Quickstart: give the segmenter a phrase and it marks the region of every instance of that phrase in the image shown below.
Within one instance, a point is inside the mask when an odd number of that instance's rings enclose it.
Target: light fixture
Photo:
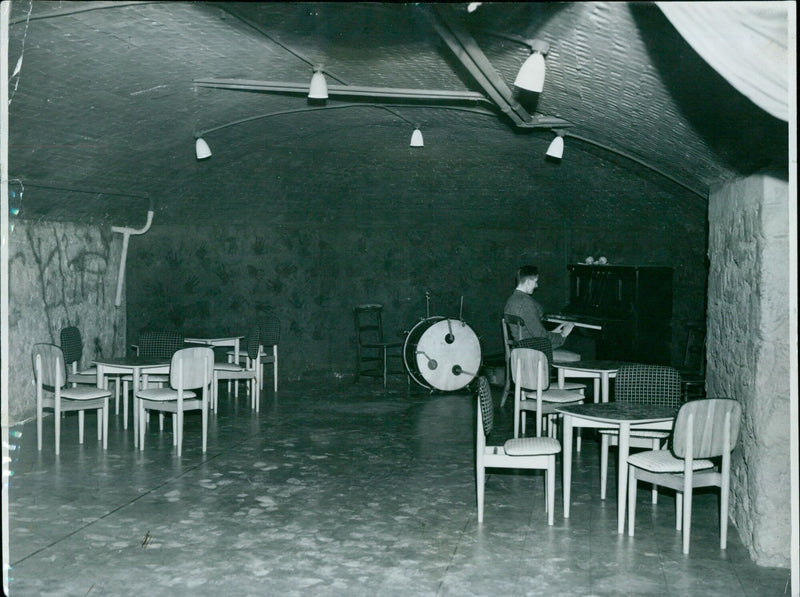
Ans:
[[[472,13],[476,10],[481,6],[482,2],[469,2],[467,6],[467,11],[468,13]]]
[[[310,83],[308,97],[310,99],[319,99],[323,100],[328,98],[328,89],[326,80],[323,71],[322,65],[321,65],[315,69]]]
[[[201,160],[206,159],[212,156],[212,153],[207,143],[202,137],[197,137],[195,147],[196,155],[196,159]]]
[[[542,92],[545,76],[545,56],[549,51],[549,43],[538,40],[531,40],[529,44],[532,52],[521,67],[514,82],[515,86],[529,91],[538,92]]]
[[[564,139],[562,135],[557,131],[556,132],[557,136],[553,139],[548,148],[546,152],[546,156],[552,158],[560,160],[563,156],[564,144]]]
[[[411,137],[410,146],[413,147],[422,147],[424,146],[422,134],[418,126],[414,130]]]

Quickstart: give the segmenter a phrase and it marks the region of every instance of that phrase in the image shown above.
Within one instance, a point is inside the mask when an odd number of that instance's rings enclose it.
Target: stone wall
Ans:
[[[11,359],[9,386],[9,422],[13,424],[35,416],[35,389],[31,356],[33,344],[39,342],[60,344],[60,329],[73,324],[81,330],[84,345],[83,364],[88,367],[93,356],[100,354],[107,356],[124,353],[125,339],[125,302],[118,308],[113,307],[121,248],[121,236],[110,232],[108,227],[100,228],[78,224],[22,221],[16,220],[9,236],[9,350]]]
[[[709,208],[709,249],[710,267],[708,289],[707,391],[709,396],[725,396],[737,399],[743,406],[743,418],[739,446],[734,452],[731,488],[731,515],[752,558],[760,565],[789,566],[789,508],[790,502],[789,433],[789,379],[790,375],[788,189],[786,181],[759,174],[727,185],[711,193]]]

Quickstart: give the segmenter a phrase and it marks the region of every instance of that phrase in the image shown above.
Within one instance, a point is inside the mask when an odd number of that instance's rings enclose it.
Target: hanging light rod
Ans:
[[[390,113],[407,123],[415,127],[412,137],[412,147],[422,147],[421,133],[417,124],[396,111],[397,108],[422,108],[442,110],[453,110],[473,113],[485,116],[496,117],[496,112],[487,109],[453,106],[403,105],[367,103],[349,103],[344,104],[296,108],[257,115],[229,122],[194,133],[196,155],[196,159],[203,160],[210,158],[212,154],[210,147],[203,137],[208,134],[230,127],[262,119],[273,117],[300,113],[353,108],[371,108],[380,109]]]
[[[195,132],[194,136],[196,140],[202,140],[203,142],[199,144],[203,154],[206,154],[207,142],[201,139],[204,135],[237,125],[262,119],[278,116],[317,111],[367,107],[381,109],[389,112],[413,126],[417,125],[393,110],[399,108],[405,109],[416,108],[459,111],[478,114],[484,116],[496,117],[496,112],[479,107],[443,106],[420,105],[361,103],[347,103],[322,106],[308,106],[256,115],[221,124],[217,126]],[[539,128],[549,129],[556,128],[562,129],[573,126],[572,123],[559,118],[540,115],[535,115]]]
[[[495,112],[483,109],[452,106],[404,105],[365,103],[348,103],[322,106],[310,106],[267,113],[244,118],[229,122],[210,128],[195,132],[194,137],[198,139],[210,133],[241,124],[267,118],[278,116],[300,113],[352,108],[375,108],[388,111],[413,126],[417,125],[392,109],[420,108],[454,110],[474,113],[486,116],[496,116]]]
[[[532,51],[539,50],[545,53],[549,52],[549,44],[548,44],[537,39],[531,39],[520,36],[514,34],[510,34],[493,30],[487,30],[479,29],[477,32],[487,35],[500,38],[526,46]],[[544,43],[546,47],[543,46]]]
[[[456,101],[471,103],[493,105],[488,99],[479,92],[440,90],[393,88],[327,84],[327,92],[329,97],[352,97],[385,98],[414,101],[424,100],[431,101]],[[197,79],[192,82],[196,85],[202,87],[260,92],[275,92],[290,95],[298,95],[307,96],[309,92],[309,83],[249,80],[245,79],[212,79]]]

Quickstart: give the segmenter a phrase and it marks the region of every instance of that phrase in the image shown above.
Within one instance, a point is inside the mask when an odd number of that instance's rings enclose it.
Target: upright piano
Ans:
[[[568,264],[570,291],[569,303],[558,313],[549,314],[546,319],[553,322],[571,321],[580,327],[579,333],[591,336],[595,341],[597,359],[630,361],[668,365],[671,361],[671,328],[673,289],[673,269],[665,266],[637,266]]]

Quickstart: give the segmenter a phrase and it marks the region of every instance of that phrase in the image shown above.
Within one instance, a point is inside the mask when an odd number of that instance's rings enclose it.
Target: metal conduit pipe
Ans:
[[[328,84],[328,96],[383,98],[410,100],[416,100],[494,104],[481,93],[469,91],[458,91],[419,89],[395,88]],[[257,92],[273,92],[302,95],[308,95],[310,85],[306,83],[236,79],[202,78],[192,81],[196,86],[224,89],[245,90]]]
[[[477,70],[483,88],[490,97],[497,98],[498,107],[505,113],[509,114],[517,126],[527,126],[536,125],[534,117],[523,108],[514,98],[511,90],[497,72],[469,32],[452,19],[447,16],[442,8],[435,6],[431,8],[437,18],[433,19],[434,25],[441,36],[446,28],[446,36],[445,40],[456,55],[471,72]],[[455,50],[455,43],[462,48],[463,53]],[[464,58],[464,52],[468,58],[469,64]],[[455,42],[449,40],[450,35]],[[440,23],[444,23],[444,28]]]
[[[431,15],[425,11],[433,27],[457,58],[476,80],[499,110],[507,115],[516,126],[524,126],[531,120],[526,120],[513,110],[510,104],[494,87],[483,72],[472,59],[451,31],[439,21],[436,15]]]
[[[495,103],[498,108],[511,119],[515,126],[522,128],[553,128],[560,119],[548,118],[546,123],[539,117],[529,113],[517,102],[513,98],[513,94],[470,34],[439,11],[432,15],[425,11],[432,25],[454,54],[481,86],[486,93]],[[563,127],[571,127],[571,123],[563,120]],[[436,11],[441,9],[434,8],[430,10]]]

